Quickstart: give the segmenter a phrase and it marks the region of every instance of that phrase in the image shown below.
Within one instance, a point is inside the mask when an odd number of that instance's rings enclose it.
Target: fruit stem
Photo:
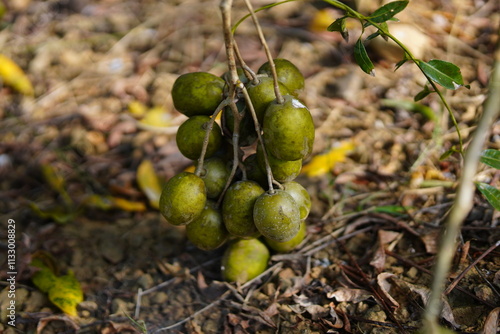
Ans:
[[[278,79],[276,70],[272,55],[266,41],[256,15],[251,4],[249,0],[245,0],[245,3],[251,15],[259,37],[260,41],[264,48],[270,67],[274,83],[274,90],[277,102],[281,104],[284,104],[284,99],[280,92],[279,87]]]
[[[242,56],[240,52],[236,42],[234,40],[234,49],[236,57],[243,70],[244,74],[247,78],[249,81],[253,82],[258,81],[257,76],[253,70],[247,65]]]
[[[219,104],[209,121],[206,124],[205,134],[204,138],[201,152],[198,160],[198,164],[196,168],[194,173],[196,176],[200,176],[203,170],[204,160],[206,153],[209,141],[209,137],[211,132],[213,128],[213,125],[215,121],[217,116],[222,109],[229,104],[231,100],[230,98],[226,98]]]
[[[273,183],[273,177],[269,162],[267,155],[267,151],[264,144],[258,119],[257,118],[254,107],[248,94],[246,87],[243,87],[242,92],[247,105],[248,110],[249,110],[251,115],[254,122],[255,130],[257,134],[258,138],[258,145],[261,145],[262,150],[264,157],[265,167],[269,188],[269,192],[272,193],[274,192]]]

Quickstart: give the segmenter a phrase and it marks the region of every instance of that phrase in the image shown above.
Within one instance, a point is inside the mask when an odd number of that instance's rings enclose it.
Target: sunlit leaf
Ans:
[[[42,173],[46,182],[48,183],[50,187],[60,195],[67,206],[72,206],[73,202],[70,197],[65,188],[65,181],[63,177],[59,174],[58,174],[56,170],[51,164],[46,164],[41,166]]]
[[[454,90],[464,85],[463,78],[459,67],[451,63],[441,60],[435,59],[428,62],[418,61],[417,63],[425,74],[431,79],[435,82],[448,89]]]
[[[342,142],[340,146],[332,148],[329,152],[319,155],[314,156],[309,163],[303,166],[301,173],[303,173],[310,177],[320,176],[330,172],[336,163],[345,161],[346,155],[352,151],[353,151],[355,147],[353,142],[348,141],[346,142]]]
[[[398,216],[406,214],[409,207],[407,207],[396,205],[384,205],[386,206],[381,206],[375,207],[373,211],[379,213],[386,213],[391,215]]]
[[[357,40],[357,41],[354,48],[354,57],[356,62],[364,72],[373,76],[375,75],[374,68],[374,66],[368,55],[365,47],[361,39],[361,38]]]
[[[20,93],[26,95],[33,95],[34,93],[32,85],[29,79],[25,74],[21,68],[13,61],[9,58],[4,55],[0,54],[0,82],[6,85],[11,87]]]
[[[320,10],[317,11],[313,17],[309,26],[309,29],[314,32],[323,32],[328,29],[328,28],[331,24],[331,22],[336,19],[335,18],[331,9],[327,8]]]
[[[77,208],[69,208],[65,206],[60,205],[56,205],[51,207],[42,207],[37,204],[33,202],[29,202],[28,205],[33,212],[39,217],[43,219],[51,219],[60,224],[65,224],[74,220],[78,216],[80,212]]]
[[[496,169],[500,170],[500,150],[488,149],[487,149],[481,152],[481,154],[480,161],[485,164]]]
[[[147,209],[144,203],[142,202],[135,201],[131,201],[126,199],[115,197],[111,197],[111,199],[115,208],[121,209],[126,211],[139,212],[145,211]]]
[[[488,184],[484,183],[476,183],[476,185],[478,189],[485,197],[488,201],[495,209],[500,211],[500,190]]]
[[[146,113],[148,109],[147,106],[142,103],[138,101],[133,101],[128,104],[128,110],[132,116],[136,117],[137,118],[143,118]]]
[[[167,127],[171,125],[171,115],[163,108],[159,106],[149,109],[144,116],[140,121],[142,123],[146,125],[157,127]]]
[[[152,163],[150,160],[143,160],[139,166],[137,170],[137,181],[140,188],[149,200],[151,206],[157,209],[159,208],[159,200],[161,193],[162,189],[162,185],[158,176],[157,175]]]
[[[35,258],[31,261],[31,266],[38,268],[39,270],[33,274],[31,279],[34,285],[42,292],[47,294],[50,301],[65,313],[73,316],[77,316],[77,305],[83,301],[83,292],[79,282],[75,277],[72,271],[69,271],[67,275],[59,276],[50,267],[46,262],[46,257],[40,257],[39,254],[35,254]]]
[[[139,211],[137,212],[145,211],[147,208],[143,202],[133,201],[121,198],[105,195],[94,194],[87,197],[84,201],[85,205],[97,208],[103,210],[119,209],[134,212]]]
[[[381,23],[387,21],[400,12],[405,9],[409,2],[410,1],[394,1],[387,4],[379,8],[368,17],[371,20],[377,23]]]
[[[93,194],[86,197],[84,203],[85,205],[103,210],[109,210],[113,208],[113,202],[110,196],[106,196],[95,194]]]

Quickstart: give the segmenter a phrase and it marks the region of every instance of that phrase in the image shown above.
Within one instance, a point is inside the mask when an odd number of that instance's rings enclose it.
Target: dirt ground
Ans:
[[[443,223],[453,201],[462,162],[457,153],[440,160],[441,155],[458,143],[457,132],[435,94],[426,97],[417,108],[411,101],[426,82],[416,66],[408,63],[394,72],[394,66],[401,56],[397,48],[376,38],[366,47],[375,64],[375,77],[363,73],[354,62],[352,51],[361,29],[355,22],[346,22],[352,38],[346,43],[339,34],[325,29],[341,13],[322,1],[294,1],[258,13],[273,56],[292,60],[305,76],[305,88],[300,97],[311,111],[317,129],[313,157],[348,142],[353,148],[342,161],[326,165],[326,172],[315,175],[303,173],[297,179],[311,194],[313,206],[307,222],[308,237],[297,249],[287,254],[272,254],[267,274],[242,286],[222,282],[220,263],[224,248],[202,252],[185,239],[185,229],[167,224],[139,186],[137,170],[143,161],[150,161],[159,179],[166,180],[193,163],[181,155],[175,144],[175,131],[186,118],[174,109],[170,92],[175,78],[186,72],[207,71],[221,76],[227,69],[218,1],[134,0],[11,0],[0,23],[0,52],[20,66],[33,84],[34,95],[24,95],[5,84],[0,89],[0,224],[2,277],[0,299],[0,332],[7,333],[413,333],[420,325]],[[458,123],[465,145],[470,140],[485,100],[500,18],[498,1],[464,1],[415,0],[398,16],[400,23],[390,23],[390,30],[422,60],[441,59],[457,63],[469,88],[444,92]],[[478,191],[471,212],[463,225],[449,280],[465,275],[446,292],[442,324],[461,333],[496,333],[500,308],[500,249],[493,249],[472,267],[468,266],[500,239],[499,215]],[[66,315],[31,281],[36,269],[29,264],[34,257],[50,259],[60,275],[73,271],[85,294],[75,316]],[[245,20],[234,34],[242,56],[254,70],[267,60],[251,20]],[[8,327],[7,235],[9,218],[15,220],[16,256],[16,328]],[[481,164],[476,180],[500,187],[499,172]],[[492,123],[487,148],[500,149],[500,122]],[[377,8],[376,1],[357,1],[358,10],[366,14]],[[233,21],[246,15],[244,1],[234,1]],[[146,116],[134,112],[129,105],[146,106]],[[268,4],[261,0],[252,2],[255,8]]]

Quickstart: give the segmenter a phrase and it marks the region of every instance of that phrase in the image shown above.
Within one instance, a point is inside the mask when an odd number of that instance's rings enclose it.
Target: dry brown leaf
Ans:
[[[330,313],[329,309],[326,308],[320,305],[314,304],[306,307],[306,311],[311,315],[311,319],[317,321],[315,320],[321,319],[325,317]]]
[[[431,254],[435,254],[437,253],[439,241],[440,231],[439,229],[433,229],[427,232],[421,236],[421,239],[425,246],[426,250],[427,253]]]
[[[327,298],[335,298],[339,302],[344,302],[342,301],[349,302],[358,303],[373,297],[372,293],[366,290],[360,289],[340,288],[332,292],[327,293]]]
[[[379,273],[384,270],[386,257],[385,249],[389,247],[387,245],[399,238],[402,234],[398,232],[391,231],[379,230],[378,233],[378,237],[377,248],[375,252],[374,256],[370,263]]]
[[[484,334],[496,334],[500,332],[500,307],[496,307],[498,308],[493,309],[488,315],[485,322],[483,330],[479,333]]]
[[[37,328],[37,334],[42,334],[44,331],[44,329],[50,322],[55,321],[61,321],[71,327],[75,330],[79,330],[80,328],[78,324],[68,316],[66,315],[53,315],[41,319],[38,323]]]
[[[391,308],[395,310],[396,309],[400,307],[400,304],[390,295],[390,291],[392,287],[392,285],[389,281],[389,280],[397,277],[396,275],[389,273],[382,273],[377,276],[377,283],[379,286],[381,291],[386,298],[386,302],[388,301],[390,304]]]

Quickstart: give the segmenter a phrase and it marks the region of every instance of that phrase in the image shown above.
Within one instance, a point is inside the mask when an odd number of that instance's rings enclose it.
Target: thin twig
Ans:
[[[460,180],[454,204],[446,221],[446,231],[443,235],[440,244],[440,248],[435,266],[431,292],[426,308],[424,316],[425,328],[429,333],[437,333],[439,329],[438,319],[442,305],[441,299],[444,288],[444,282],[449,271],[456,247],[456,240],[462,224],[473,205],[473,197],[475,188],[473,182],[483,145],[489,133],[490,126],[500,111],[500,41],[495,49],[495,62],[493,71],[489,85],[489,94],[484,106],[484,110],[477,127],[476,132],[466,152],[463,171]]]

